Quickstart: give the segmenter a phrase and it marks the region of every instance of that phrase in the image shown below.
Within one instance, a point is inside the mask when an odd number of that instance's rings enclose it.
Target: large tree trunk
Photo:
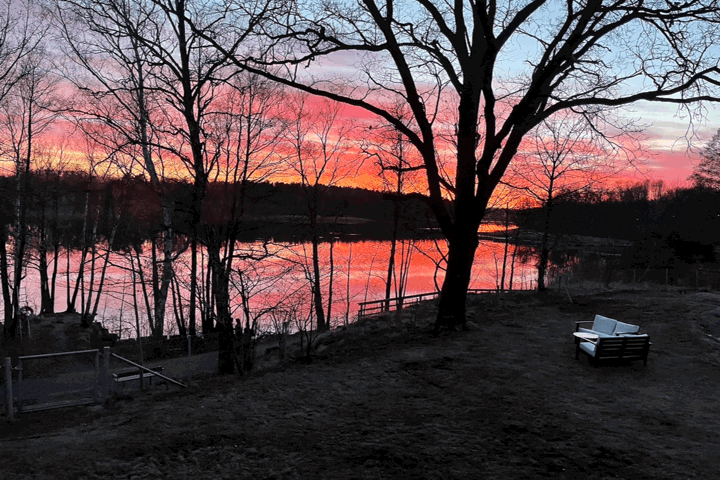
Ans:
[[[209,232],[209,236],[214,237],[209,239],[206,248],[208,253],[209,265],[212,274],[213,292],[214,300],[216,308],[218,328],[220,329],[220,346],[218,360],[218,372],[221,374],[233,374],[235,362],[234,355],[235,350],[234,345],[234,336],[232,319],[230,315],[229,294],[229,279],[223,266],[220,256],[220,247],[217,232]]]
[[[446,275],[442,287],[438,315],[435,326],[436,334],[441,330],[450,330],[465,329],[465,310],[467,291],[470,281],[473,262],[476,250],[479,244],[476,227],[469,226],[463,229],[463,233],[458,232],[449,242],[449,246]]]

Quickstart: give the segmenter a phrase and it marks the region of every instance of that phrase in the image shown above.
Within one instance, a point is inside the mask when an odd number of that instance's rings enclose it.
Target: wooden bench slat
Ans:
[[[138,380],[140,379],[139,369],[130,369],[127,370],[116,372],[112,374],[114,381],[118,383],[129,381]],[[155,373],[151,373],[143,370],[143,378],[151,378],[156,376]],[[161,366],[157,367],[150,367],[154,372],[162,374],[164,368]]]
[[[600,361],[611,360],[643,360],[644,364],[647,365],[647,358],[649,351],[650,342],[649,336],[623,336],[621,337],[601,337],[591,343],[595,344],[595,350],[593,355],[580,348],[581,340],[576,340],[576,359],[580,352],[588,356],[591,363],[596,366]]]

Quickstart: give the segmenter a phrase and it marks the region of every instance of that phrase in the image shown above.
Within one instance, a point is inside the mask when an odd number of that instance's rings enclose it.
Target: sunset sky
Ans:
[[[642,144],[647,150],[642,157],[637,169],[628,169],[617,181],[621,183],[649,180],[662,180],[667,187],[688,185],[687,178],[693,171],[693,166],[699,161],[701,148],[720,127],[720,106],[707,105],[706,120],[702,123],[696,123],[691,126],[686,115],[675,106],[654,103],[642,102],[627,109],[627,117],[636,119],[647,127],[644,132]],[[371,187],[377,183],[377,174],[367,168],[356,179],[358,186]],[[368,114],[359,109],[345,109],[345,116],[354,119],[362,118],[367,121],[372,121]]]
[[[621,183],[648,180],[662,180],[667,187],[686,185],[688,176],[692,173],[693,167],[699,160],[699,152],[705,142],[709,141],[720,125],[720,107],[707,106],[705,123],[696,123],[690,128],[687,116],[674,105],[654,104],[645,102],[633,105],[626,109],[626,117],[636,119],[647,127],[644,132],[642,144],[647,150],[643,156],[643,163],[636,168],[626,171],[618,181]],[[376,189],[380,187],[377,168],[371,160],[355,174],[339,183],[345,185]],[[343,111],[344,120],[363,125],[373,124],[379,121],[366,111],[358,108],[346,107]],[[79,144],[75,143],[74,147],[66,148],[66,159],[75,164],[77,168],[87,170],[87,155]],[[72,130],[72,126],[66,122],[58,122],[46,138],[52,145],[60,145],[62,138]],[[182,176],[186,170],[182,165],[177,165],[175,176]],[[10,175],[14,169],[11,164],[4,164],[3,171]],[[692,148],[689,148],[687,138],[692,139]]]
[[[642,163],[635,168],[625,171],[619,182],[633,182],[647,180],[663,180],[668,187],[685,185],[694,165],[699,161],[699,150],[712,136],[720,126],[720,109],[705,104],[704,123],[689,125],[688,116],[674,105],[650,103],[633,104],[625,109],[625,116],[647,126],[641,143],[647,150],[641,157]],[[359,59],[350,53],[330,55],[312,64],[308,70],[326,77],[351,77],[355,75]],[[503,80],[499,77],[511,78],[527,67],[521,59],[534,50],[532,46],[520,42],[505,53],[505,58],[498,63],[498,82]],[[366,162],[365,166],[350,177],[344,179],[338,183],[368,188],[379,188],[378,170],[372,162]],[[379,121],[362,109],[346,107],[342,113],[345,120],[367,125]],[[82,169],[86,169],[87,155],[79,145],[83,142],[78,142],[68,154],[70,161]],[[59,139],[72,129],[69,123],[59,123],[54,129],[51,138]],[[176,165],[170,176],[185,176],[185,169],[180,165]],[[12,164],[4,164],[3,171],[12,173]],[[289,181],[287,177],[279,180]]]
[[[720,127],[720,107],[708,106],[706,123],[694,125],[694,131],[695,136],[692,140],[692,149],[688,149],[688,143],[685,136],[689,137],[694,133],[690,130],[688,119],[675,106],[645,103],[641,103],[633,106],[629,114],[638,118],[645,123],[651,124],[646,131],[644,145],[650,149],[653,155],[649,156],[644,169],[647,176],[652,179],[660,179],[671,185],[685,182],[687,178],[693,171],[693,165],[699,161],[699,151],[703,144],[711,139],[713,135]],[[642,180],[640,174],[634,176]]]

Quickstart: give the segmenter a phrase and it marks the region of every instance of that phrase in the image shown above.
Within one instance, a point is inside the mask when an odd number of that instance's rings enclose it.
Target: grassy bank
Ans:
[[[275,478],[280,479],[429,478],[605,478],[662,479],[713,478],[720,469],[720,399],[717,394],[720,344],[710,337],[720,296],[710,293],[628,292],[573,293],[572,305],[566,295],[521,294],[472,298],[469,304],[470,331],[435,338],[428,334],[433,317],[432,305],[394,317],[369,320],[324,338],[318,354],[310,363],[287,363],[243,379],[212,377],[198,379],[189,391],[154,389],[101,407],[60,410],[20,416],[16,424],[0,426],[3,474],[9,478]],[[651,335],[653,344],[647,368],[639,362],[593,368],[584,357],[575,361],[572,334],[574,321],[591,319],[596,312],[638,325]]]

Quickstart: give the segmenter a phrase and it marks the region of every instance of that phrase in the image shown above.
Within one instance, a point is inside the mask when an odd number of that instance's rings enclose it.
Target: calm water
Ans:
[[[234,319],[242,315],[240,292],[245,291],[252,314],[260,318],[261,329],[272,329],[272,324],[290,319],[294,326],[311,319],[311,244],[265,244],[259,243],[237,244],[243,257],[237,261],[231,288]],[[324,302],[327,307],[331,277],[331,247],[334,268],[332,275],[333,298],[330,319],[332,326],[356,319],[360,302],[384,299],[390,247],[390,241],[360,241],[351,243],[341,242],[320,244],[320,263]],[[133,299],[133,279],[128,255],[112,253],[100,301],[97,318],[113,333],[120,333],[124,338],[135,335],[135,311]],[[392,297],[398,292],[397,284],[401,277],[405,279],[405,295],[432,292],[442,283],[443,271],[437,267],[444,251],[444,241],[421,240],[398,242],[395,275]],[[505,245],[484,240],[479,247],[474,264],[471,288],[497,288],[499,280]],[[37,312],[40,306],[38,271],[29,266],[22,290],[23,305],[29,305]],[[513,288],[532,288],[535,276],[534,257],[522,264],[519,255],[515,262]],[[175,265],[185,318],[187,313],[190,256],[188,252],[179,258]],[[57,284],[56,311],[66,310],[66,254],[61,253]],[[143,335],[147,334],[147,310],[139,281],[136,276],[137,307]],[[167,334],[177,333],[173,297],[169,293],[165,329]],[[80,259],[80,253],[71,253],[71,284],[73,287]],[[150,254],[147,248],[141,257],[145,279],[150,279]],[[511,257],[514,247],[509,245],[505,286],[509,283]],[[96,263],[96,286],[102,264],[98,259]],[[89,263],[86,267],[86,289],[89,281]],[[261,312],[275,306],[274,314]],[[205,279],[207,272],[203,269],[200,280]],[[205,295],[204,282],[200,294]],[[75,307],[80,310],[79,298]]]

